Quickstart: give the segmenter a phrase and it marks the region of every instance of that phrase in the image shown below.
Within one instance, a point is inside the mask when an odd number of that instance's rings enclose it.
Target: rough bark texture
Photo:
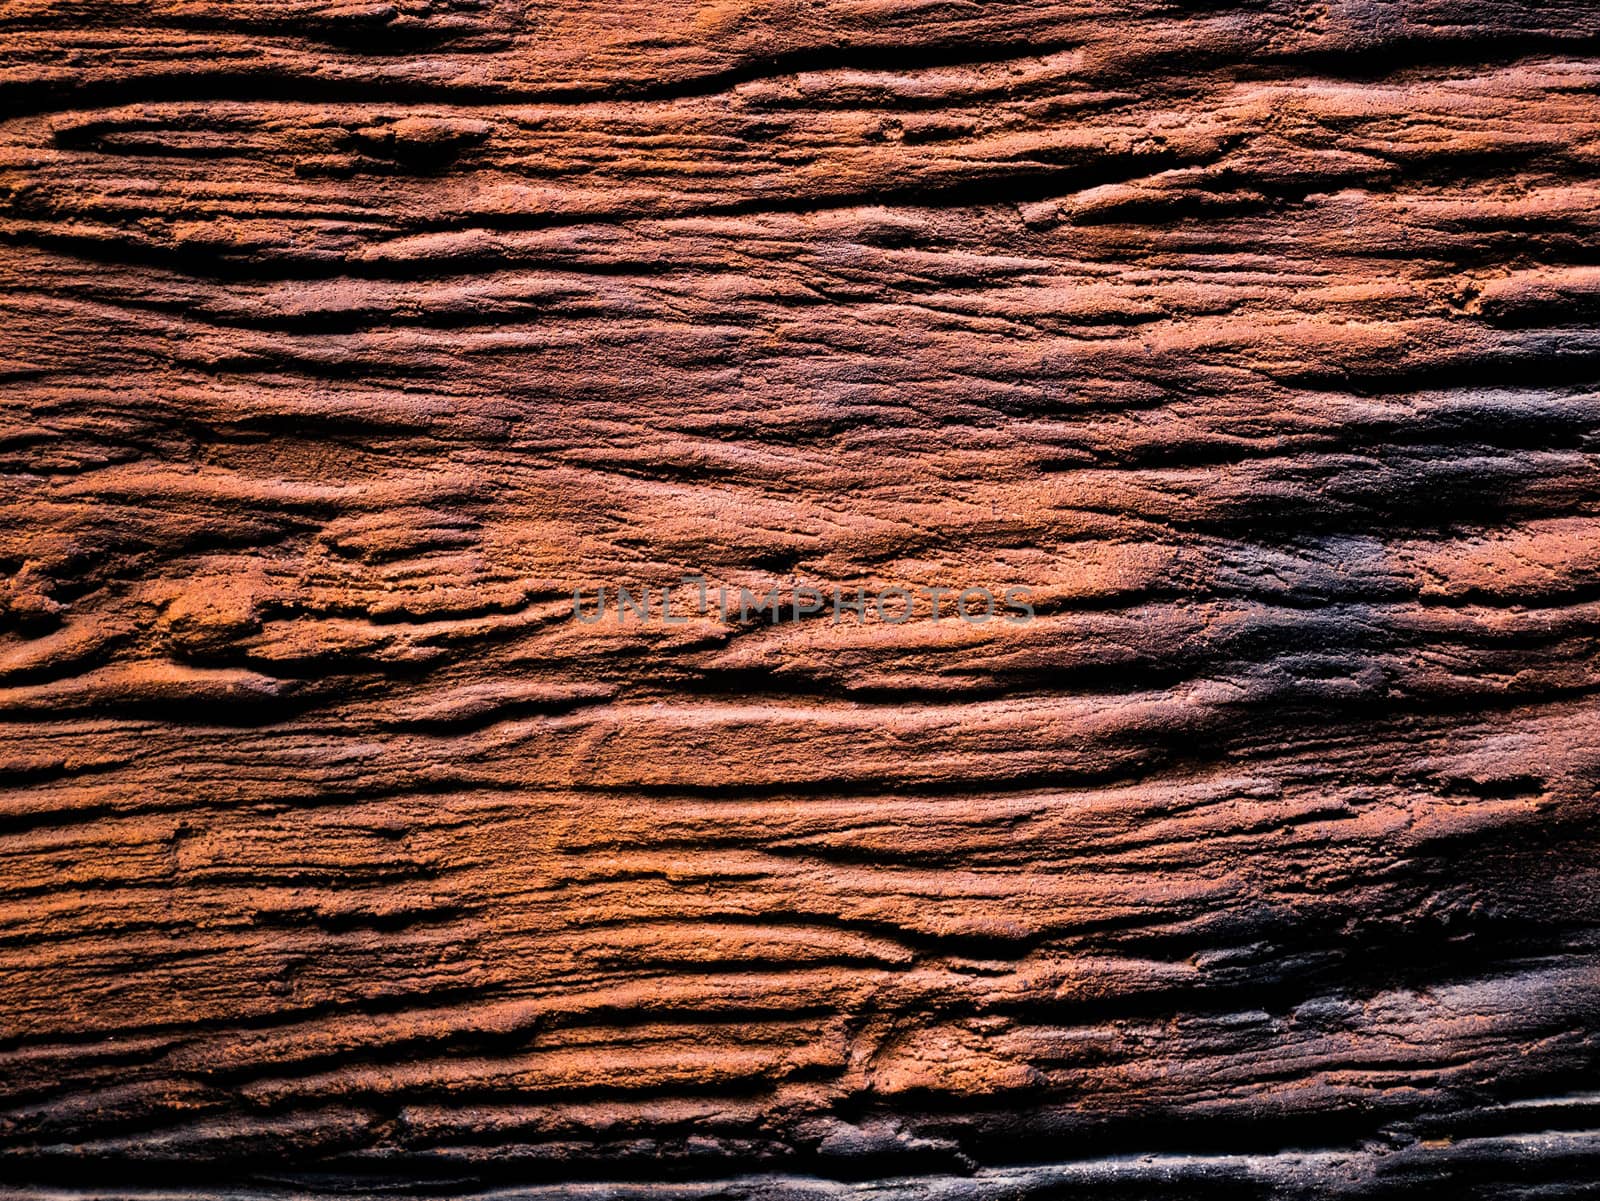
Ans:
[[[1600,825],[1600,455],[1600,9],[1590,0],[1363,0],[1149,3],[915,0],[423,0],[326,4],[247,0],[8,0],[0,6],[0,1038],[0,1179],[18,1189],[504,1188],[525,1199],[1170,1196],[1578,1195],[1600,1178]],[[1037,621],[572,621],[574,586],[670,583],[693,573],[723,587],[1030,585]]]

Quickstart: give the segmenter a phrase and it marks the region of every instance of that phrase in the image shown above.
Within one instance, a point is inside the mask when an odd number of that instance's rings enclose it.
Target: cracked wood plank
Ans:
[[[1055,4],[16,2],[0,9],[0,804],[0,1170],[15,1195],[283,1197],[285,1190],[737,1198],[1151,1196],[1583,1196],[1600,1176],[1600,833],[1600,668],[1598,11],[1591,3]],[[729,590],[1029,588],[1034,621],[810,618],[573,621],[573,589],[666,587],[690,575]]]

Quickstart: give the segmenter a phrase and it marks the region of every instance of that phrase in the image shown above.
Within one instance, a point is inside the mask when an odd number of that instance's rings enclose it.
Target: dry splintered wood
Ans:
[[[430,1194],[723,1201],[1108,1197],[1562,1197],[1600,1194],[1600,7],[1591,1],[627,0],[5,0],[0,5],[0,1128],[0,1191],[9,1196],[167,1198]],[[694,613],[684,622],[573,619],[573,590],[663,588],[691,575],[730,592],[1028,587],[1033,621]]]

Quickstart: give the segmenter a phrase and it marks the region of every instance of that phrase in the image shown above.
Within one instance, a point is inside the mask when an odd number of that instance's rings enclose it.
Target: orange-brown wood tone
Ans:
[[[393,0],[0,0],[0,1192],[55,1198],[390,1193],[801,1201],[871,1198],[1574,1196],[1600,1181],[1600,712],[1600,7],[1591,0],[994,0]],[[936,620],[929,589],[1026,589],[1031,619]],[[700,576],[707,610],[593,615],[595,589],[659,590]],[[910,616],[795,611],[803,589],[911,593]],[[778,590],[780,612],[722,613],[715,598]]]

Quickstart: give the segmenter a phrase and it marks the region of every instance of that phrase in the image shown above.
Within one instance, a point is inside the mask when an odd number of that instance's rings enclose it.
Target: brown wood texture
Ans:
[[[98,1197],[441,1190],[531,1198],[1562,1197],[1600,1192],[1600,713],[1600,206],[1600,7],[1590,0],[1370,0],[1195,2],[276,0],[3,0],[0,37],[0,1189]],[[574,588],[664,586],[690,574],[729,589],[1030,587],[1034,621],[760,619],[572,620]]]

